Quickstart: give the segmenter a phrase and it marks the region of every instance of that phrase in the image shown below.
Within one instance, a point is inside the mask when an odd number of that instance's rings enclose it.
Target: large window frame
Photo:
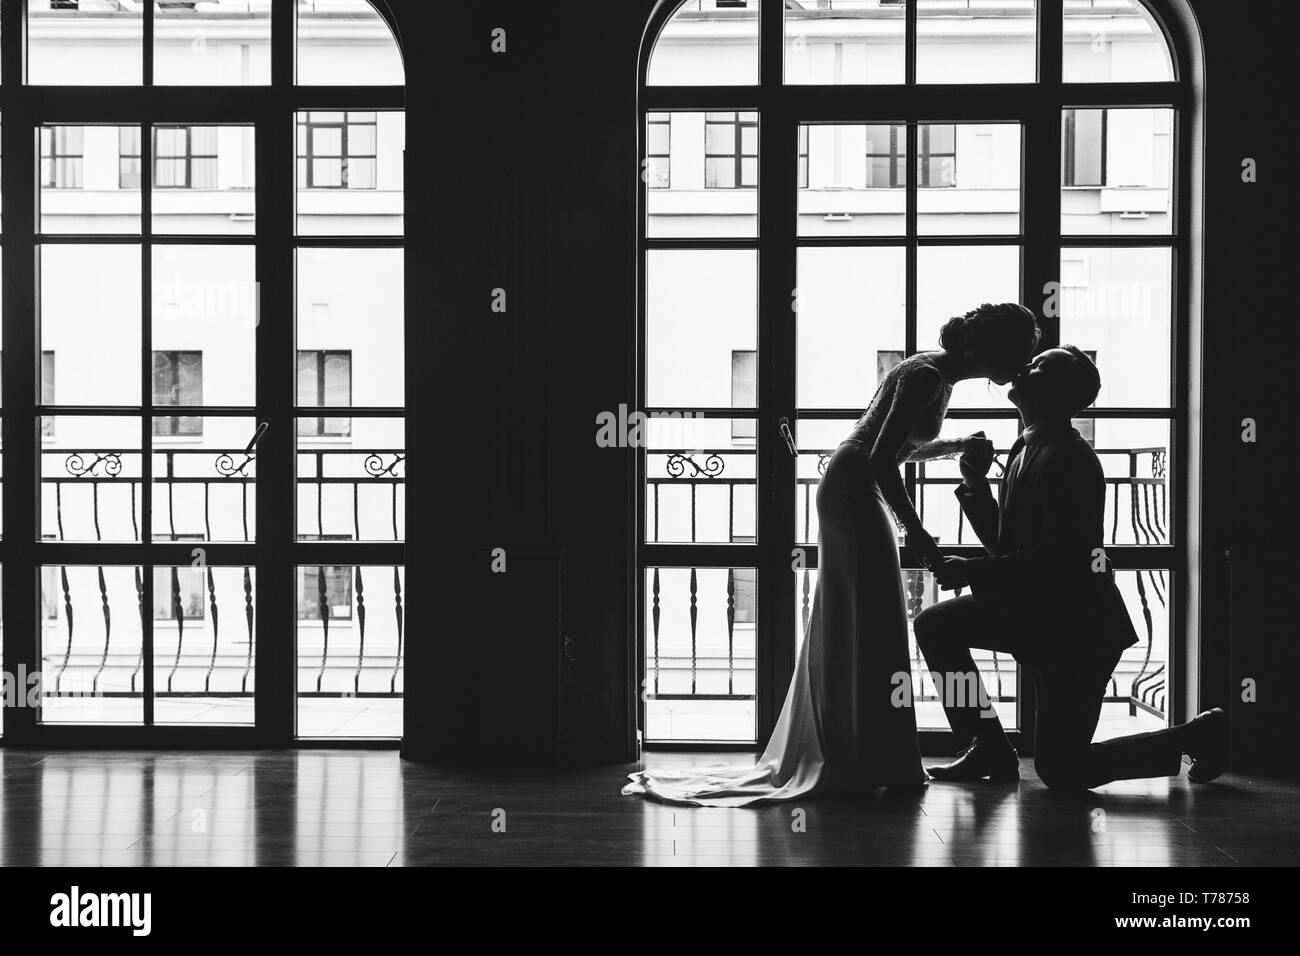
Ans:
[[[1194,231],[1192,120],[1198,105],[1190,74],[1190,42],[1171,27],[1176,18],[1163,0],[1144,1],[1162,30],[1173,61],[1174,79],[1166,82],[1065,83],[1063,0],[1037,0],[1037,82],[1008,84],[917,84],[917,0],[906,0],[905,81],[902,85],[785,85],[783,0],[755,0],[759,10],[758,82],[751,86],[649,86],[645,80],[660,32],[681,4],[675,0],[661,0],[651,16],[639,58],[637,123],[639,155],[643,154],[647,112],[757,110],[761,127],[757,234],[754,238],[650,238],[647,234],[648,192],[637,191],[636,410],[647,414],[690,413],[709,418],[755,419],[757,432],[758,542],[689,545],[649,543],[646,535],[647,455],[638,452],[630,492],[630,532],[636,553],[630,576],[629,725],[646,727],[647,570],[655,568],[757,568],[756,741],[742,744],[647,742],[666,749],[762,749],[778,717],[795,664],[798,602],[790,549],[798,547],[807,567],[817,568],[816,548],[799,547],[796,533],[796,462],[783,439],[783,427],[802,420],[855,420],[863,409],[799,409],[796,397],[797,328],[790,309],[798,249],[813,246],[905,246],[907,275],[906,354],[933,347],[917,340],[917,252],[927,246],[995,245],[1021,247],[1021,301],[1038,312],[1045,349],[1063,343],[1052,290],[1059,288],[1063,248],[1170,248],[1173,257],[1170,353],[1171,393],[1167,408],[1089,408],[1088,419],[1167,419],[1171,437],[1171,545],[1107,546],[1114,570],[1155,570],[1170,574],[1175,592],[1188,581],[1189,506],[1193,478],[1189,475],[1190,333],[1193,326]],[[797,184],[802,185],[800,127],[808,123],[904,125],[907,157],[918,156],[918,129],[925,123],[999,123],[1022,124],[1022,222],[1017,235],[930,236],[918,234],[918,184],[908,189],[904,236],[798,239]],[[745,249],[758,254],[758,401],[755,408],[656,408],[646,402],[646,260],[651,251]],[[1170,236],[1071,236],[1062,234],[1062,124],[1066,109],[1171,108],[1174,112],[1173,226]],[[1169,718],[1185,719],[1189,696],[1185,691],[1189,602],[1180,595],[1170,598]],[[1035,715],[1032,681],[1017,696],[1019,743],[1032,748]],[[952,420],[1017,419],[1013,408],[952,408]],[[953,741],[948,731],[922,731],[922,747],[929,753],[950,752]],[[903,569],[920,569],[915,553],[903,546],[899,558]],[[915,501],[918,467],[907,465],[904,478]],[[950,553],[975,557],[981,548],[944,547]]]
[[[271,80],[268,86],[214,87],[154,85],[155,3],[143,4],[143,80],[141,86],[31,86],[25,81],[27,3],[7,0],[0,4],[0,110],[4,160],[0,181],[7,204],[3,226],[3,541],[3,659],[6,670],[30,674],[41,671],[41,569],[62,566],[117,566],[141,568],[143,723],[128,725],[43,724],[38,709],[23,706],[23,694],[4,711],[3,745],[27,747],[173,747],[400,746],[399,739],[332,738],[318,742],[297,736],[297,585],[300,567],[405,567],[404,542],[300,541],[296,528],[297,422],[320,412],[297,406],[296,253],[310,248],[405,248],[404,235],[297,235],[295,207],[297,157],[295,130],[298,114],[308,111],[403,111],[406,87],[300,85],[296,82],[297,32],[295,3],[278,1],[271,6]],[[194,542],[172,541],[152,527],[153,455],[142,454],[140,534],[136,543],[100,544],[43,540],[40,533],[39,423],[53,415],[128,416],[139,421],[141,450],[153,446],[153,419],[176,417],[177,407],[143,405],[152,392],[153,360],[151,250],[159,246],[243,245],[254,247],[259,291],[254,405],[186,408],[188,415],[255,420],[260,426],[256,446],[258,506],[248,543],[203,542],[207,566],[255,569],[257,654],[255,721],[252,726],[185,726],[155,724],[154,570],[192,566]],[[89,124],[140,124],[142,145],[153,142],[153,130],[181,125],[252,126],[256,132],[256,235],[194,236],[152,233],[153,163],[141,162],[141,233],[128,236],[42,235],[35,197],[42,183],[39,132],[43,125]],[[41,246],[81,241],[141,247],[140,405],[123,408],[50,404],[40,396],[39,257]],[[405,419],[404,406],[339,410],[350,417]],[[398,32],[384,3],[374,3],[395,38]]]

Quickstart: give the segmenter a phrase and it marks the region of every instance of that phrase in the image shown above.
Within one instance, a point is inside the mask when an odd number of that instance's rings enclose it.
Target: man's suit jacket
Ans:
[[[967,561],[968,580],[977,601],[1006,601],[1043,656],[1055,657],[1061,651],[1073,654],[1087,646],[1115,655],[1139,640],[1108,564],[1099,572],[1098,552],[1104,541],[1106,482],[1097,454],[1067,421],[1049,424],[1029,445],[1018,439],[996,502],[986,482],[974,490],[961,483],[956,490],[963,511],[989,555]],[[1017,468],[1016,459],[1024,448],[1024,459]]]

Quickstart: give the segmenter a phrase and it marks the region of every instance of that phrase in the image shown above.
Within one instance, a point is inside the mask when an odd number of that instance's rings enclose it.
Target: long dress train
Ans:
[[[866,792],[883,785],[914,784],[924,781],[911,694],[906,608],[898,558],[895,526],[871,470],[868,445],[850,438],[835,451],[817,490],[819,573],[810,617],[783,709],[764,753],[753,767],[716,766],[679,771],[650,770],[633,773],[622,793],[644,795],[667,803],[736,808],[761,801],[779,801],[829,792]]]

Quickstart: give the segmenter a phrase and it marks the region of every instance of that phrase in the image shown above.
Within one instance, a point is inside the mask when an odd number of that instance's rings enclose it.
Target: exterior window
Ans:
[[[1067,187],[1101,187],[1106,185],[1106,152],[1108,121],[1108,111],[1067,109],[1063,114],[1063,185]]]
[[[753,350],[732,350],[732,407],[739,408],[753,407],[757,398],[757,352]],[[756,439],[756,428],[753,419],[735,419],[732,423],[732,438],[736,441],[751,443]]]
[[[176,406],[203,406],[203,353],[199,351],[158,351],[153,353],[153,403],[155,407]],[[203,419],[199,416],[165,416],[154,418],[153,430],[154,436],[201,436],[203,432]]]
[[[84,126],[46,126],[41,128],[41,184],[43,188],[66,189],[80,189],[83,185],[84,145]]]
[[[948,188],[957,186],[956,126],[952,125],[922,124],[918,130],[918,146],[920,153],[918,185],[922,188]]]
[[[753,112],[708,112],[705,123],[705,188],[756,188],[758,184],[758,115]]]
[[[155,153],[153,171],[153,186],[160,189],[215,189],[218,185],[218,148],[219,128],[211,126],[159,126],[154,129]],[[142,154],[141,149],[141,129],[137,126],[123,126],[119,132],[119,186],[123,189],[141,189]]]
[[[799,128],[798,137],[797,171],[798,189],[809,189],[809,149],[810,135],[808,126],[801,124]]]
[[[298,360],[298,404],[302,407],[347,407],[351,405],[352,379],[352,353],[348,351],[299,351]],[[300,437],[349,437],[351,433],[351,418],[300,418],[298,433]]]
[[[153,607],[154,621],[200,621],[205,618],[206,600],[206,588],[204,571],[200,568],[190,567],[154,567]],[[177,541],[202,540],[202,536],[177,534],[156,536],[164,540]]]
[[[330,621],[350,620],[352,616],[353,586],[352,566],[309,566],[299,568],[298,581],[298,620],[322,620],[321,596],[323,591]],[[306,541],[349,540],[347,535],[304,535],[299,538]]]
[[[652,113],[648,116],[646,166],[646,182],[650,188],[666,189],[671,187],[671,115],[667,113]]]
[[[310,189],[375,189],[377,185],[377,115],[372,112],[309,112],[301,115],[298,125],[298,181]]]

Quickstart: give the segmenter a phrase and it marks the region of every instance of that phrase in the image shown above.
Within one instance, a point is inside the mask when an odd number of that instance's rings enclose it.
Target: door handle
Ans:
[[[778,422],[778,430],[780,435],[787,447],[791,456],[797,460],[799,454],[793,434],[790,421],[788,417],[781,417]]]

